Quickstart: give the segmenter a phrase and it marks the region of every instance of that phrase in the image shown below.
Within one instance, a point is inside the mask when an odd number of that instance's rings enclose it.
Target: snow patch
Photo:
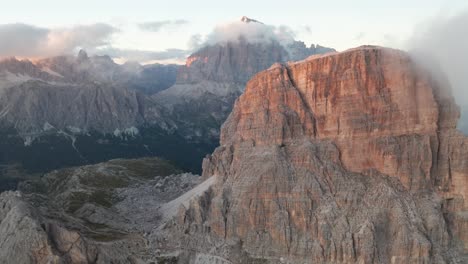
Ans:
[[[67,128],[71,133],[76,134],[80,134],[82,133],[82,129],[81,129],[77,127],[71,126],[67,126]]]
[[[43,126],[43,131],[49,131],[55,129],[55,127],[48,122],[45,122]]]
[[[24,146],[26,147],[31,146],[35,138],[31,136],[26,136],[24,139]]]
[[[139,129],[133,126],[132,127],[121,130],[117,128],[117,129],[114,130],[113,135],[117,137],[121,137],[121,138],[126,136],[135,137],[139,134]]]

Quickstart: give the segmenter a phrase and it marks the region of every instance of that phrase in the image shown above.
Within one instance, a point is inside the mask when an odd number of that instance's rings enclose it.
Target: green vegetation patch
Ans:
[[[97,190],[91,193],[81,192],[74,192],[69,196],[68,200],[68,207],[67,211],[70,213],[74,213],[79,209],[86,203],[90,203],[108,208],[110,208],[113,204],[113,200],[111,191],[105,191]]]
[[[124,177],[121,175],[115,175],[98,172],[95,172],[91,173],[86,173],[86,175],[80,177],[80,182],[85,185],[91,187],[106,189],[120,188],[127,187],[130,183],[128,178]]]
[[[182,170],[178,169],[174,164],[166,160],[158,158],[140,158],[142,159],[116,160],[110,162],[125,167],[132,176],[145,179],[151,179],[157,176],[168,176],[174,174],[182,173]]]
[[[83,206],[88,200],[89,195],[87,193],[81,192],[73,192],[69,197],[68,205],[68,209],[66,210],[70,213],[74,213],[75,212]]]

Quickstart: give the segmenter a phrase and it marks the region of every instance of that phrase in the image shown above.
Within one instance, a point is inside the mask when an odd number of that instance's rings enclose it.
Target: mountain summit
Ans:
[[[252,23],[250,22],[257,23],[263,24],[263,23],[254,19],[252,19],[246,16],[244,16],[241,18],[241,22],[248,23]]]

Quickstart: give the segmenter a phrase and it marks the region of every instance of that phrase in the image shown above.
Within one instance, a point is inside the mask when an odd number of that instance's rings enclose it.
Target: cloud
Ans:
[[[98,47],[109,45],[111,36],[119,30],[107,24],[101,23],[90,25],[82,25],[71,28],[65,29],[58,29],[50,31],[49,38],[49,44],[53,49],[62,53],[67,53],[75,51],[78,48],[83,48],[88,50],[92,50]]]
[[[108,47],[110,48],[105,48],[98,51],[97,54],[102,55],[107,55],[113,58],[119,58],[128,61],[148,62],[153,61],[165,61],[184,62],[188,54],[188,51],[180,49],[168,49],[164,51],[152,51],[132,49],[122,49],[114,48]]]
[[[277,41],[285,45],[294,41],[295,33],[292,29],[286,26],[280,26],[278,27],[255,22],[246,23],[241,21],[235,21],[229,23],[221,24],[215,27],[213,31],[205,37],[204,45],[212,45],[220,43],[220,44],[230,42],[236,42],[242,39],[248,40],[248,42],[253,43]]]
[[[13,56],[18,55],[29,56],[36,55],[38,50],[43,43],[46,43],[49,32],[49,30],[28,25],[24,24],[7,24],[5,25],[0,25],[0,39],[3,41],[0,41],[0,56]]]
[[[468,25],[468,10],[452,16],[442,16],[436,17],[418,27],[408,42],[408,49],[419,59],[423,60],[425,65],[435,70],[439,68],[443,70],[450,82],[452,87],[452,91],[457,102],[462,107],[462,118],[466,124],[467,133],[468,131],[468,58],[468,36],[466,33],[466,25]],[[437,61],[438,65],[432,64],[426,60],[429,56],[433,61]]]
[[[43,57],[74,53],[81,48],[89,50],[94,50],[102,46],[108,45],[113,34],[119,30],[107,24],[101,23],[87,25],[83,25],[66,28],[57,28],[51,29],[38,27],[31,25],[17,23],[19,24],[6,24],[0,25],[0,37],[3,41],[0,42],[0,57],[12,56],[25,57]]]
[[[142,23],[138,25],[141,30],[153,32],[158,32],[165,28],[166,29],[173,29],[173,30],[181,26],[185,25],[189,23],[189,21],[181,19],[177,20],[173,20],[155,21]]]
[[[110,25],[102,23],[87,25],[81,25],[65,28],[43,28],[25,24],[8,24],[0,25],[0,39],[9,41],[0,41],[0,57],[6,57],[13,56],[25,58],[42,58],[63,55],[74,55],[81,49],[85,49],[89,54],[104,55],[108,55],[113,58],[118,58],[125,61],[131,60],[140,62],[155,61],[167,61],[176,62],[185,60],[188,51],[177,49],[169,49],[162,51],[153,51],[133,49],[120,49],[112,46],[112,37],[120,30]]]
[[[190,50],[195,51],[199,49],[203,46],[203,38],[201,34],[194,34],[196,35],[192,35],[189,40],[187,45],[189,49]]]

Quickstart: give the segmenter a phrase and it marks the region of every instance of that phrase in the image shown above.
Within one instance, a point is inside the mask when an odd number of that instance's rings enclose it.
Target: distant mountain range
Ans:
[[[307,48],[303,42],[295,41],[285,45],[274,39],[263,42],[250,42],[245,37],[235,41],[206,45],[188,57],[185,65],[142,65],[135,63],[116,64],[109,56],[89,56],[82,49],[77,56],[62,56],[33,61],[10,58],[0,61],[0,165],[19,164],[28,171],[40,172],[58,168],[99,162],[114,158],[131,158],[145,156],[160,156],[176,162],[182,169],[199,172],[202,158],[218,145],[220,127],[230,113],[234,103],[251,77],[258,72],[268,68],[274,63],[302,59],[315,54],[329,52],[334,50],[316,45]],[[244,23],[260,23],[250,20]]]

